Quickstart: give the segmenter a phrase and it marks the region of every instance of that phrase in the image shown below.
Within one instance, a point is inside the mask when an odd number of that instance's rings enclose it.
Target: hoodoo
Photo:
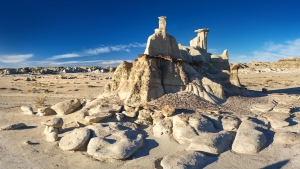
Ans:
[[[210,29],[196,29],[197,37],[190,41],[190,46],[183,46],[177,43],[176,38],[166,33],[166,16],[159,17],[159,28],[155,29],[155,33],[149,36],[144,54],[139,55],[137,59],[131,63],[125,61],[120,64],[115,71],[113,79],[105,86],[105,90],[102,96],[118,95],[126,103],[141,103],[156,99],[166,94],[186,91],[191,92],[213,103],[221,103],[226,100],[226,96],[235,95],[244,95],[249,93],[238,85],[237,86],[238,77],[237,75],[238,67],[234,68],[234,73],[230,73],[230,68],[228,60],[228,52],[226,49],[223,54],[219,56],[211,54],[207,52],[207,35]]]

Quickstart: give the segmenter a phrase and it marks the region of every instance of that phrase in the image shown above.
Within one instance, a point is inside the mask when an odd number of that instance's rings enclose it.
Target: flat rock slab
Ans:
[[[111,134],[104,137],[95,137],[91,139],[88,145],[87,149],[87,153],[92,156],[96,159],[102,160],[103,159],[125,159],[129,157],[141,147],[142,147],[143,143],[143,139],[141,134],[140,134],[136,131],[130,131],[126,130],[128,131],[122,131],[111,133]]]
[[[267,139],[264,133],[258,130],[264,129],[262,128],[265,127],[253,121],[246,119],[244,120],[243,120],[238,130],[234,141],[232,145],[232,150],[237,153],[246,154],[253,154],[257,153],[262,149],[264,148],[267,142]]]
[[[87,128],[91,130],[91,137],[98,137],[103,138],[108,136],[113,133],[121,131],[138,131],[137,125],[133,123],[129,122],[110,122],[106,123],[95,123],[92,125],[87,126]]]
[[[81,103],[79,99],[74,99],[72,100],[67,100],[56,104],[51,107],[51,109],[53,109],[57,114],[58,115],[66,115],[72,113],[81,106]]]
[[[285,105],[278,105],[272,109],[274,110],[272,111],[279,113],[283,113],[290,114],[291,112],[291,108]]]
[[[100,105],[95,106],[97,107],[90,108],[89,112],[88,110],[88,115],[91,115],[101,113],[110,113],[114,114],[115,113],[119,113],[121,111],[122,107],[121,105],[115,104],[102,104]]]
[[[53,118],[46,121],[40,123],[47,126],[51,126],[55,128],[61,128],[63,124],[63,119],[61,118]]]
[[[296,144],[300,143],[300,133],[290,132],[276,132],[274,136],[274,143],[281,144]]]
[[[180,114],[182,115],[177,115],[173,117],[173,136],[176,141],[181,144],[189,144],[192,138],[199,135],[199,133],[206,132],[215,132],[215,127],[214,129],[213,123],[206,118],[200,115],[196,115],[190,116],[192,115]]]
[[[205,161],[206,156],[203,153],[195,151],[179,151],[181,152],[177,152],[174,154],[164,157],[160,163],[163,168],[164,169],[200,169],[201,167],[201,166]]]
[[[12,124],[1,127],[1,130],[12,130],[26,127],[27,126],[23,123],[16,123]]]
[[[250,111],[267,112],[270,111],[273,109],[275,105],[271,103],[268,104],[256,104],[251,106]]]
[[[108,118],[112,116],[112,113],[97,113],[93,114],[89,116],[85,116],[85,120],[86,122],[91,124],[92,123],[96,123],[100,122],[100,121]]]
[[[270,113],[264,113],[263,116],[265,116],[267,118],[270,123],[272,128],[276,129],[284,127],[289,126],[290,123],[286,121],[289,117],[290,119],[290,114],[284,113],[268,112]]]
[[[64,150],[72,151],[73,150],[77,150],[83,147],[88,142],[90,135],[90,130],[86,128],[79,128],[75,129],[70,133],[61,138],[61,139],[59,143],[59,147]]]
[[[191,138],[191,143],[187,148],[186,150],[188,151],[192,150],[193,151],[199,151],[210,154],[216,155],[222,153],[230,144],[233,139],[234,136],[233,133],[229,132],[221,132],[219,133],[202,133],[198,136],[197,136],[192,139]]]

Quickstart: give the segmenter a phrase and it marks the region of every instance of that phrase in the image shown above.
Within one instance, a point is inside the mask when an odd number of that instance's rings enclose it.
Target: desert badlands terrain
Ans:
[[[174,37],[166,33],[166,17],[159,17],[159,27],[148,39],[145,53],[140,55],[131,63],[124,61],[115,69],[108,71],[84,71],[67,73],[66,71],[47,73],[39,71],[32,71],[8,73],[3,70],[0,79],[0,168],[32,168],[36,169],[61,168],[100,168],[143,169],[162,168],[166,169],[201,168],[213,169],[218,168],[256,169],[261,168],[300,168],[300,148],[300,65],[299,58],[290,58],[271,63],[252,62],[248,64],[229,64],[228,51],[226,50],[220,55],[214,55],[206,52],[206,40],[209,29],[196,29],[197,36],[190,42],[190,46],[183,46],[177,43]]]

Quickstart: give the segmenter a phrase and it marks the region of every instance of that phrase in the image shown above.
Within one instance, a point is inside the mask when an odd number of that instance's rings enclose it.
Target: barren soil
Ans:
[[[43,134],[44,127],[41,122],[49,119],[53,116],[39,116],[22,114],[20,107],[26,105],[32,105],[36,113],[37,109],[36,100],[40,95],[46,97],[45,105],[53,105],[64,100],[77,98],[81,99],[86,98],[96,98],[103,90],[105,85],[108,81],[107,77],[112,77],[113,73],[80,73],[76,74],[64,74],[74,78],[66,79],[56,78],[60,75],[35,75],[36,81],[28,81],[24,80],[30,75],[0,75],[0,127],[4,125],[20,122],[25,123],[28,127],[24,129],[5,131],[0,131],[0,168],[64,168],[86,168],[90,169],[97,168],[161,168],[159,164],[160,160],[165,156],[185,149],[189,145],[180,145],[176,141],[153,137],[151,126],[147,127],[141,127],[141,132],[144,136],[144,146],[130,157],[126,160],[98,161],[88,156],[85,150],[70,152],[64,151],[59,148],[58,142],[52,143],[45,141],[45,137]],[[240,117],[247,116],[258,116],[249,111],[249,105],[256,103],[261,103],[274,101],[294,107],[293,118],[299,117],[300,100],[296,98],[300,95],[300,72],[296,70],[290,71],[286,71],[278,72],[265,72],[259,73],[251,72],[239,74],[241,82],[246,87],[251,90],[259,91],[260,95],[252,98],[236,97],[229,98],[223,105],[208,106],[208,109],[219,109],[236,115]],[[300,157],[299,152],[300,144],[290,145],[282,145],[272,143],[272,138],[275,132],[271,130],[268,134],[268,146],[257,154],[251,155],[245,155],[232,152],[230,148],[223,153],[217,156],[208,156],[204,168],[235,168],[239,169],[270,168],[299,168],[300,162]],[[300,132],[300,127],[298,127],[298,122],[294,120],[293,126],[290,126],[282,130],[287,130],[295,132]],[[74,115],[70,114],[63,117],[66,124],[74,119]],[[260,92],[262,88],[266,88],[269,92],[266,94]],[[190,102],[189,106],[194,104],[192,100],[186,99],[185,104]],[[60,138],[66,133],[62,133],[58,135]],[[193,106],[185,109],[194,110]],[[33,144],[25,144],[28,140]]]

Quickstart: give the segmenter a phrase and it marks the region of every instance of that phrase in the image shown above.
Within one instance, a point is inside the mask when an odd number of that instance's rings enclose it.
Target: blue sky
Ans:
[[[192,1],[174,0],[102,0],[0,0],[0,67],[49,66],[106,65],[117,65],[123,60],[133,60],[144,51],[148,36],[154,33],[154,29],[158,27],[158,16],[167,16],[167,32],[175,37],[178,43],[189,46],[189,41],[197,35],[193,31],[200,28],[209,28],[208,41],[208,51],[214,54],[221,54],[224,49],[229,49],[229,62],[248,62],[252,60],[261,61],[276,61],[280,58],[295,56],[300,57],[300,1],[296,0],[208,0],[196,0]]]

